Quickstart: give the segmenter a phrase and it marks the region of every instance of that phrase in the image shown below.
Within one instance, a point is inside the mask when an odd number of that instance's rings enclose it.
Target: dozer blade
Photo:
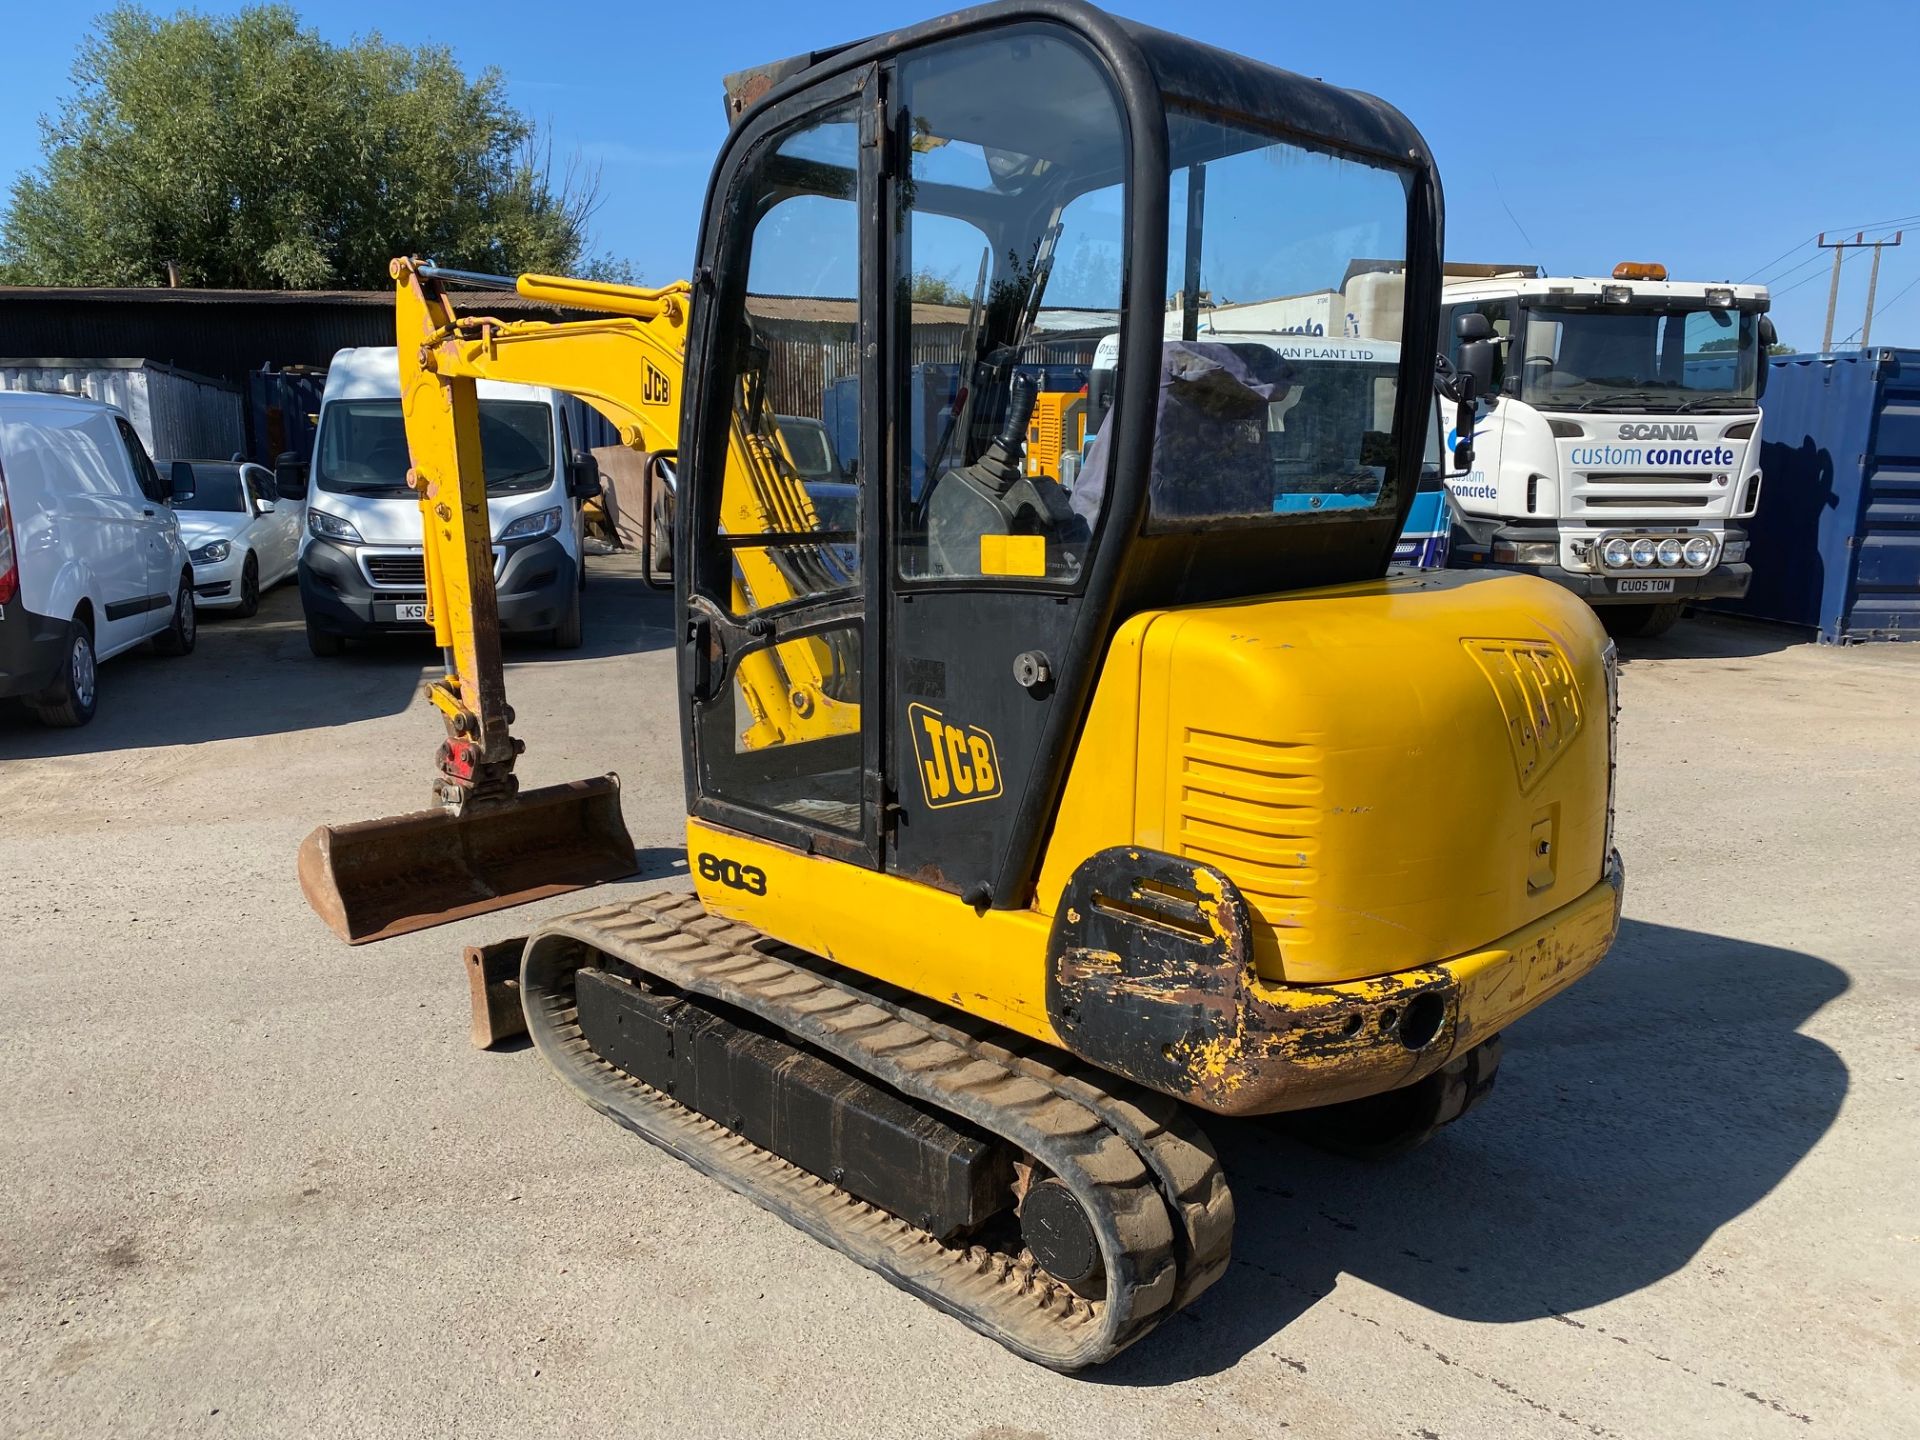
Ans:
[[[618,776],[610,775],[523,792],[514,801],[456,817],[440,808],[314,830],[300,845],[298,867],[302,889],[310,905],[335,933],[352,945],[371,942],[621,878],[636,871],[635,854],[620,808]]]

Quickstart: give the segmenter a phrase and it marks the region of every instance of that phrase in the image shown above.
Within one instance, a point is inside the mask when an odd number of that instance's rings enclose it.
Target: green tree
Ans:
[[[80,46],[71,74],[74,90],[54,114],[42,117],[43,163],[16,178],[0,231],[0,274],[11,283],[55,285],[161,285],[175,261],[182,285],[253,288],[385,287],[392,255],[415,252],[455,267],[496,272],[620,269],[616,261],[582,262],[588,222],[597,203],[598,175],[569,166],[557,175],[529,120],[509,104],[496,69],[469,80],[446,48],[391,45],[375,33],[343,46],[330,45],[283,5],[257,5],[220,18],[188,11],[163,19],[132,5],[109,11]]]
[[[914,271],[908,283],[909,299],[915,303],[966,307],[971,304],[971,296],[954,284],[950,278],[923,267]]]

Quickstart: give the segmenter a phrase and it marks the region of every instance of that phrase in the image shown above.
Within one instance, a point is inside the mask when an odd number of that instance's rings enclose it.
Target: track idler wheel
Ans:
[[[1082,1298],[1098,1298],[1104,1290],[1104,1269],[1094,1225],[1070,1189],[1057,1178],[1049,1177],[1033,1183],[1018,1209],[1023,1243],[1046,1272]]]

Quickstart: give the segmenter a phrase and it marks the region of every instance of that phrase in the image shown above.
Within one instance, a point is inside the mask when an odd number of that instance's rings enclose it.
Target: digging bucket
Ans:
[[[317,829],[302,842],[297,860],[301,887],[310,905],[334,932],[351,944],[371,942],[622,878],[636,870],[634,850],[620,809],[618,776],[609,775],[523,792],[511,803],[475,810],[461,817],[436,809]]]

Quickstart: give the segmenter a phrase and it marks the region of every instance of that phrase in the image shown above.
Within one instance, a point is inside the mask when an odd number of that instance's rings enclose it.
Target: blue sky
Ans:
[[[1665,4],[1463,6],[1381,0],[1366,5],[1120,0],[1121,13],[1392,100],[1420,126],[1437,153],[1448,197],[1450,259],[1539,261],[1556,270],[1595,273],[1625,258],[1663,261],[1678,278],[1773,279],[1782,338],[1802,348],[1818,347],[1827,291],[1827,262],[1812,237],[1912,216],[1907,245],[1885,252],[1873,340],[1920,346],[1920,172],[1909,115],[1913,57],[1920,52],[1920,6],[1909,0],[1665,0]],[[601,169],[606,202],[596,218],[595,248],[626,256],[656,283],[686,270],[709,163],[725,131],[719,79],[726,72],[939,13],[941,0],[641,5],[473,0],[457,5],[399,6],[365,0],[296,4],[321,33],[339,41],[378,27],[390,40],[450,43],[466,67],[499,66],[515,102],[548,128],[558,156],[578,155]],[[36,116],[59,103],[75,44],[102,5],[7,5],[7,43],[0,51],[0,171],[9,176],[38,157]],[[1836,341],[1859,328],[1868,261],[1858,257],[1843,272]]]

